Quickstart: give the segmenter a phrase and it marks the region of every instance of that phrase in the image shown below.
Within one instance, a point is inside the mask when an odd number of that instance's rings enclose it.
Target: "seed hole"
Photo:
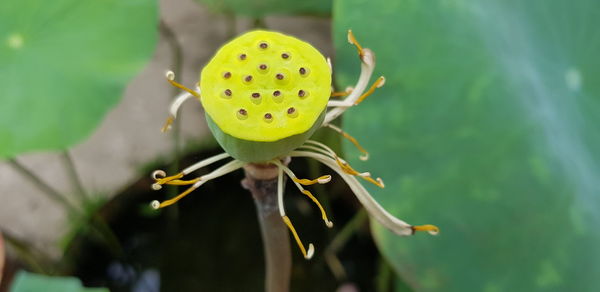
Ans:
[[[305,76],[307,76],[309,72],[310,71],[306,68],[304,67],[300,67],[302,68],[299,68],[299,71],[300,75]]]
[[[259,67],[259,69],[264,71],[265,70],[268,68],[266,64],[260,64]]]
[[[237,118],[241,120],[244,120],[248,118],[248,112],[244,109],[239,109],[236,114]]]
[[[281,91],[277,90],[276,89],[273,93],[273,96],[277,97],[281,95]]]
[[[242,60],[246,60],[247,56],[247,55],[243,53],[239,55],[239,59]]]
[[[289,117],[294,118],[298,116],[298,111],[293,107],[291,107],[287,109],[287,113]]]
[[[228,96],[232,96],[232,91],[230,89],[226,89],[224,92],[225,95]]]
[[[259,98],[260,96],[260,94],[255,92],[254,94],[253,92],[251,96],[254,98]]]
[[[260,48],[262,49],[266,49],[268,46],[269,45],[265,42],[261,42],[259,45]]]
[[[298,92],[298,96],[300,97],[304,97],[307,96],[307,92],[303,90],[299,90]]]
[[[251,75],[248,75],[244,77],[244,81],[247,82],[251,82],[253,78]]]
[[[228,79],[232,76],[231,72],[225,72],[223,73],[223,77],[224,79]]]
[[[283,59],[289,59],[290,57],[289,53],[282,53],[281,56]]]
[[[270,113],[265,113],[263,117],[264,117],[264,121],[268,123],[272,122],[273,118],[272,114]]]
[[[277,73],[275,77],[277,78],[275,79],[282,80],[284,79],[284,75],[281,73]]]

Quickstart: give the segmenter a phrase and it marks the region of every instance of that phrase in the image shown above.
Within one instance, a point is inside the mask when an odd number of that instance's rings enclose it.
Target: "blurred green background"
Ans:
[[[372,221],[371,232],[382,258],[369,263],[368,286],[353,278],[352,260],[342,261],[351,276],[335,277],[323,268],[304,273],[308,266],[298,267],[298,277],[332,278],[332,283],[310,291],[342,291],[345,282],[356,282],[361,291],[597,291],[600,287],[600,113],[600,2],[593,0],[343,0],[323,1],[219,0],[175,1],[117,0],[72,1],[7,0],[0,3],[0,158],[4,159],[0,184],[11,185],[9,170],[26,177],[66,209],[66,234],[60,256],[49,256],[36,245],[34,231],[13,238],[13,216],[0,217],[0,226],[16,267],[40,273],[83,277],[85,285],[104,286],[108,283],[88,281],[72,266],[53,271],[33,268],[40,260],[52,267],[62,266],[78,236],[93,234],[107,245],[124,243],[119,232],[111,235],[114,225],[106,211],[127,185],[133,186],[157,164],[176,165],[183,153],[205,153],[216,146],[208,136],[186,139],[185,129],[174,133],[172,148],[164,147],[136,161],[128,161],[137,171],[120,185],[103,188],[101,198],[65,199],[52,186],[51,176],[36,180],[36,166],[20,162],[40,151],[53,151],[66,158],[76,190],[91,193],[78,179],[69,151],[94,134],[110,110],[118,105],[126,86],[152,59],[159,71],[171,68],[189,84],[195,83],[202,66],[219,46],[229,38],[258,26],[293,34],[306,34],[319,49],[331,50],[337,90],[355,83],[360,67],[355,48],[347,43],[346,32],[351,28],[362,45],[373,50],[378,60],[374,76],[385,75],[386,85],[343,117],[342,126],[371,152],[370,160],[362,163],[352,145],[344,143],[345,156],[355,165],[385,179],[386,189],[369,188],[374,197],[393,214],[413,224],[436,224],[442,231],[436,238],[423,234],[399,238]],[[19,273],[11,291],[37,291],[57,280],[55,291],[84,291],[78,280]],[[346,207],[342,195],[333,195],[332,209],[345,221],[352,222],[353,207]],[[142,92],[146,103],[166,102],[174,95]],[[145,196],[131,208],[153,220],[141,203],[151,201]],[[352,251],[361,247],[361,228],[346,229],[355,234]],[[7,187],[0,192],[3,202],[19,195]],[[323,194],[349,193],[340,186],[323,190]],[[340,232],[341,228],[321,237],[327,245]],[[92,167],[101,161],[80,161],[80,168]],[[173,13],[180,5],[197,14]],[[148,135],[147,144],[159,139],[155,130]],[[181,23],[179,32],[164,24]],[[193,19],[202,19],[203,27],[191,25]],[[31,212],[33,222],[45,220]],[[200,39],[188,46],[191,35]],[[314,165],[302,165],[309,174]],[[209,287],[197,282],[193,289]],[[9,204],[0,210],[8,215]],[[135,123],[135,118],[120,123]]]

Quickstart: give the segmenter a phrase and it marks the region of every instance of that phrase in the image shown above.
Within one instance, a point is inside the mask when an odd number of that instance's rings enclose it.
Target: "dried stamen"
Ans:
[[[185,91],[195,96],[195,97],[199,98],[201,97],[200,93],[188,88],[181,84],[175,81],[174,80],[175,76],[174,72],[170,71],[169,70],[166,74],[167,81],[173,86]]]
[[[363,54],[363,49],[361,45],[358,42],[352,32],[352,30],[348,30],[348,36],[347,34],[348,40],[348,42],[354,45],[357,49],[358,53],[362,60]]]
[[[324,175],[320,177],[319,178],[310,180],[308,179],[301,179],[295,178],[297,177],[292,178],[293,181],[303,185],[309,185],[318,184],[323,184],[327,183],[331,181],[331,175]]]
[[[367,97],[373,93],[377,88],[381,88],[385,83],[385,78],[384,76],[380,76],[372,85],[367,92],[366,92],[359,97],[354,103],[354,105],[358,105],[360,103]]]
[[[366,149],[362,147],[356,139],[340,128],[332,124],[327,124],[325,126],[330,128],[340,134],[345,138],[351,142],[362,154],[359,158],[364,161],[368,160],[369,156],[369,154],[366,150]]]

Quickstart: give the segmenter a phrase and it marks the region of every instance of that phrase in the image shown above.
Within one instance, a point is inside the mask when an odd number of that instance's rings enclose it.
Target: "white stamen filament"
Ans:
[[[223,159],[230,157],[231,156],[227,153],[225,152],[208,158],[194,164],[186,168],[181,172],[185,175],[186,175],[194,171],[203,167],[211,164]]]
[[[339,174],[346,182],[361,203],[367,210],[370,215],[391,231],[399,235],[412,235],[414,232],[411,225],[395,217],[389,213],[371,197],[367,190],[362,185],[354,176],[346,174],[337,164],[335,160],[325,155],[318,153],[307,151],[292,151],[289,156],[296,157],[307,157],[315,159],[331,168]]]
[[[363,51],[363,56],[361,59],[361,72],[358,80],[353,90],[340,104],[335,101],[329,101],[329,103],[338,104],[332,109],[327,112],[323,124],[328,124],[335,119],[345,112],[347,108],[354,105],[355,103],[362,95],[367,88],[375,66],[374,53],[369,49],[365,48]]]
[[[169,112],[171,116],[172,116],[174,120],[177,116],[178,111],[182,104],[187,100],[192,97],[193,97],[193,95],[187,92],[183,92],[178,95],[171,103]]]

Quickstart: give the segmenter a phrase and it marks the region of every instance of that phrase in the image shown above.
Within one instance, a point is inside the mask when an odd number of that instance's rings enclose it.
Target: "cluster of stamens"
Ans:
[[[314,247],[311,243],[306,248],[285,212],[283,201],[283,178],[286,174],[302,194],[306,195],[319,208],[323,221],[328,228],[333,226],[323,207],[312,193],[303,187],[315,184],[323,184],[331,181],[331,175],[326,175],[313,179],[298,179],[288,166],[291,157],[305,157],[315,159],[336,172],[344,179],[371,216],[393,232],[399,235],[411,235],[418,231],[425,231],[436,235],[440,230],[434,225],[411,225],[391,215],[376,202],[357,179],[362,179],[384,189],[383,181],[379,178],[373,178],[370,173],[357,171],[325,144],[307,139],[303,144],[287,154],[286,158],[279,157],[264,162],[278,167],[277,180],[277,196],[279,211],[282,219],[292,234],[302,253],[307,260],[314,254]],[[249,98],[255,106],[263,102],[262,98],[271,97],[275,103],[281,103],[286,96],[290,105],[297,105],[283,108],[288,117],[298,117],[298,107],[304,113],[306,106],[301,102],[309,96],[308,87],[314,93],[311,103],[320,95],[318,88],[307,86],[298,86],[294,89],[286,88],[272,88],[271,82],[263,83],[268,78],[273,78],[276,85],[291,85],[290,81],[298,82],[295,76],[306,77],[310,74],[310,68],[298,67],[296,75],[291,73],[285,65],[279,70],[274,65],[262,63],[253,65],[260,75],[242,74],[236,77],[234,72],[224,71],[218,81],[230,82],[241,79],[243,86],[254,86],[246,89],[247,93],[236,93],[239,87],[227,88],[220,83],[216,93],[222,92],[221,98],[230,99],[238,97]],[[355,145],[361,153],[361,160],[368,160],[368,152],[351,136],[340,128],[330,123],[350,107],[357,105],[386,82],[382,75],[369,88],[368,84],[375,64],[374,54],[368,49],[363,49],[349,30],[348,41],[356,46],[361,63],[361,73],[355,86],[343,92],[331,92],[332,97],[347,96],[342,100],[329,100],[327,104],[329,108],[324,117],[322,126],[334,130]],[[227,153],[222,153],[199,162],[172,176],[166,176],[165,171],[157,171],[152,175],[155,182],[151,188],[158,190],[164,185],[189,185],[189,188],[177,196],[163,202],[153,201],[151,205],[156,209],[172,205],[208,181],[249,165],[249,164],[235,158],[210,173],[186,181],[183,177],[205,166],[232,157]],[[189,89],[174,81],[174,73],[168,72],[167,78],[171,84],[188,92],[175,100],[171,107],[171,115],[162,129],[166,129],[176,116],[177,110],[183,101],[192,96],[200,97],[200,93]],[[253,57],[249,50],[235,55],[234,62],[247,62]],[[249,109],[243,108],[234,108],[238,120],[249,119]],[[277,115],[269,110],[262,113],[262,122],[271,123]],[[275,50],[265,40],[255,44],[260,51]],[[288,52],[278,54],[285,63],[292,58],[292,54]],[[319,67],[311,63],[312,68],[317,74]],[[295,101],[289,98],[297,94]],[[225,101],[217,97],[218,102]],[[295,58],[302,60],[302,56]],[[222,102],[218,106],[225,106]]]

